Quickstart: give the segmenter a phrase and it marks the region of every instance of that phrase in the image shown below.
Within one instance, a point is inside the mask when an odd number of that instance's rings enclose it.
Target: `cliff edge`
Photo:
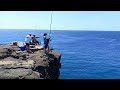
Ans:
[[[60,64],[61,55],[60,53],[56,51],[51,49],[51,50],[47,55],[45,54],[43,49],[41,45],[41,48],[34,50],[34,53],[28,53],[25,51],[20,51],[20,48],[18,46],[14,46],[10,44],[1,44],[0,47],[0,79],[58,79],[60,74],[59,68],[60,70],[61,66],[61,62]]]

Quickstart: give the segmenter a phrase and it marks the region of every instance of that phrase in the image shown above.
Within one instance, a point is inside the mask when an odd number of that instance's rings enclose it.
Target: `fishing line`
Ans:
[[[53,48],[51,41],[51,33],[52,23],[53,11],[51,13],[51,19],[50,26],[50,30],[49,34],[50,40],[49,45],[50,43],[51,48]]]

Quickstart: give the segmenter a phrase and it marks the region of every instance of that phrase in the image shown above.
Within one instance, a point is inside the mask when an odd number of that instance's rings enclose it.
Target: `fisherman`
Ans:
[[[30,52],[30,47],[29,46],[32,39],[32,34],[30,34],[26,36],[25,41],[26,47],[25,45],[27,52]]]
[[[32,39],[32,43],[36,45],[40,45],[41,43],[35,38],[40,38],[35,36],[37,35],[33,35]]]
[[[49,51],[49,45],[50,37],[47,36],[47,33],[44,33],[43,37],[44,41],[44,46],[45,52],[46,54],[46,50],[48,47],[48,53]]]

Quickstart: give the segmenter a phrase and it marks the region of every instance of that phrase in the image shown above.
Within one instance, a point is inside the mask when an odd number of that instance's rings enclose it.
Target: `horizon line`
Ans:
[[[62,30],[63,31],[120,31],[120,30],[76,30],[68,29],[70,30],[66,29],[53,29],[55,32],[55,30],[58,31]],[[1,30],[50,30],[48,29],[0,29]]]

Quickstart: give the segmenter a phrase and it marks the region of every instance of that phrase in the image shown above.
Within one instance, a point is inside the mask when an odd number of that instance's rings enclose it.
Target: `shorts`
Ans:
[[[49,39],[46,39],[46,42],[44,42],[45,46],[44,45],[45,49],[47,48],[49,43]]]
[[[48,45],[47,43],[44,47],[45,47],[45,50],[48,46]]]
[[[31,44],[27,43],[26,42],[26,46],[29,46]]]

